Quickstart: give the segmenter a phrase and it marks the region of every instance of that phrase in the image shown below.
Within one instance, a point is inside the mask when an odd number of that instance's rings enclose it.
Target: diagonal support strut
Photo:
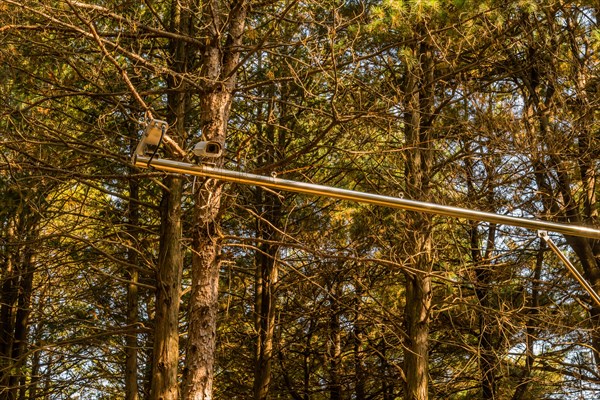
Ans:
[[[591,285],[563,253],[556,245],[549,236],[547,231],[540,230],[537,235],[544,240],[552,250],[559,258],[565,265],[571,274],[590,295],[597,305],[600,306],[600,296],[594,289]]]

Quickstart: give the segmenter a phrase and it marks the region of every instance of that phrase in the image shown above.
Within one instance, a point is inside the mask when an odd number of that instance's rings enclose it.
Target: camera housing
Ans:
[[[155,148],[160,145],[161,137],[165,136],[168,129],[168,123],[161,120],[153,119],[146,124],[142,137],[137,146],[132,158],[134,163],[137,156],[145,156],[148,151],[148,146],[155,146]]]
[[[222,146],[220,142],[214,141],[202,141],[197,143],[194,147],[192,151],[193,154],[199,157],[210,158],[219,158],[222,154]]]
[[[167,132],[168,128],[168,123],[162,120],[152,119],[147,125],[144,132],[144,136],[143,140],[146,144],[151,145],[158,146],[162,135]]]

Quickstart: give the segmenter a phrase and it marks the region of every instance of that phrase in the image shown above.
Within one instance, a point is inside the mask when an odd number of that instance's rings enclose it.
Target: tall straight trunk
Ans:
[[[334,283],[329,292],[331,297],[329,323],[328,326],[327,353],[329,364],[329,381],[328,385],[329,391],[329,400],[342,400],[341,371],[341,337],[340,314],[340,308],[337,297],[338,294],[337,283]]]
[[[363,284],[360,277],[357,275],[355,285],[356,289],[354,309],[355,313],[353,325],[353,347],[355,382],[355,389],[354,398],[357,400],[366,400],[366,391],[366,373],[364,364],[365,358],[363,347],[363,336],[364,334],[362,310]]]
[[[182,231],[181,218],[182,179],[178,177],[168,177],[165,181],[165,187],[161,207],[161,225],[158,270],[156,282],[156,301],[151,389],[151,400],[178,400],[178,389],[177,370],[179,358],[179,332],[178,328],[179,316],[179,306],[181,287],[182,265],[183,260],[181,246]]]
[[[160,207],[161,217],[160,242],[157,279],[156,286],[156,309],[154,325],[154,342],[152,359],[151,400],[177,400],[179,396],[178,365],[179,361],[179,308],[181,292],[181,284],[183,264],[182,239],[182,208],[183,180],[179,177],[170,176],[165,178],[163,194]],[[177,122],[172,126],[171,135],[175,138],[184,137],[185,129],[184,125],[187,106],[187,95],[183,93],[174,93],[169,96],[168,106],[169,112],[169,120]],[[175,87],[178,83],[170,82],[170,87]]]
[[[544,258],[544,253],[547,247],[545,241],[540,238],[540,246],[537,253],[534,269],[534,274],[531,286],[531,295],[528,310],[528,317],[526,329],[526,351],[525,368],[519,379],[511,400],[521,400],[525,398],[528,388],[532,381],[532,375],[535,358],[534,346],[536,337],[538,332],[537,323],[540,305],[540,299],[541,291],[540,284],[542,273],[542,269]]]
[[[27,394],[26,398],[31,399],[38,399],[38,391],[41,381],[43,381],[44,377],[41,373],[43,362],[43,356],[44,352],[41,348],[42,327],[38,324],[32,331],[30,334],[30,342],[35,343],[33,347],[36,349],[33,353],[30,363],[30,380],[27,389]],[[37,313],[42,316],[45,306],[45,301],[42,299],[38,299],[35,303]]]
[[[497,375],[499,336],[496,319],[494,313],[493,291],[494,275],[492,261],[492,254],[495,248],[497,224],[489,224],[484,250],[481,245],[481,236],[479,232],[479,223],[472,222],[469,229],[471,260],[473,264],[475,273],[474,280],[476,297],[482,310],[478,315],[479,323],[479,339],[478,357],[481,380],[481,399],[486,400],[492,400],[496,398],[497,390]],[[465,148],[470,157],[465,159],[466,180],[469,199],[477,199],[480,195],[480,191],[485,189],[485,197],[488,209],[495,209],[494,167],[495,162],[490,158],[484,158],[480,160],[485,170],[485,174],[478,174],[485,180],[481,184],[481,189],[477,190],[474,180],[477,175],[474,160],[480,158],[479,154],[471,153],[471,143],[467,142]]]
[[[5,258],[5,263],[2,267],[2,283],[0,295],[0,399],[10,399],[10,375],[12,368],[12,351],[14,343],[14,332],[15,324],[16,304],[18,296],[18,289],[17,285],[18,281],[18,261],[13,249],[9,248],[9,252]],[[9,222],[6,237],[8,243],[17,242],[15,222],[14,220]]]
[[[490,225],[485,253],[483,255],[479,245],[479,236],[477,230],[477,224],[471,225],[471,246],[472,258],[475,265],[475,293],[482,311],[479,316],[479,326],[480,344],[479,365],[481,376],[482,400],[492,400],[496,399],[497,387],[497,367],[498,363],[497,352],[497,342],[495,324],[495,315],[491,315],[493,304],[492,300],[493,292],[491,288],[493,281],[491,266],[489,263],[492,249],[494,248],[496,227],[493,223]]]
[[[405,342],[404,365],[406,380],[405,392],[407,400],[426,400],[428,396],[428,344],[430,313],[432,293],[430,273],[432,266],[432,221],[430,216],[407,211],[407,242],[405,247],[413,253],[405,255],[411,268],[420,272],[406,276],[406,303],[404,313],[404,321],[407,337]],[[433,160],[430,127],[432,121],[433,89],[433,66],[431,60],[431,51],[420,37],[413,51],[413,59],[419,62],[407,68],[404,87],[405,96],[404,131],[407,150],[405,164],[406,191],[409,198],[427,201],[429,196],[429,182],[431,178]]]
[[[178,366],[179,362],[179,313],[183,264],[182,237],[182,208],[183,182],[182,178],[170,176],[165,179],[165,188],[161,204],[161,224],[156,306],[154,333],[154,346],[152,358],[151,400],[175,400],[179,398]],[[171,126],[169,134],[172,138],[181,143],[186,139],[186,118],[189,108],[190,95],[186,90],[186,83],[174,76],[167,76],[167,85],[170,90],[167,100],[167,119]],[[191,3],[172,0],[170,29],[179,33],[191,35],[191,14],[194,10]],[[179,73],[186,73],[190,67],[193,49],[184,41],[173,39],[169,45],[171,69]]]
[[[25,356],[28,345],[29,321],[29,316],[31,312],[31,299],[33,284],[34,273],[33,252],[33,246],[30,246],[24,250],[22,262],[22,268],[21,277],[19,285],[19,297],[17,303],[17,307],[15,324],[14,343],[12,351],[12,357],[15,363],[10,383],[11,389],[14,391],[11,398],[17,398],[16,388],[20,388],[19,392],[24,396],[24,382],[25,378],[24,367],[26,361]]]
[[[428,346],[429,324],[429,312],[431,305],[431,279],[425,274],[415,274],[407,280],[406,289],[405,323],[407,336],[404,366],[406,377],[406,398],[413,400],[426,400],[428,396]],[[429,269],[430,261],[422,255],[418,263],[412,265],[414,269],[417,265],[423,271]],[[417,244],[423,252],[429,252],[429,240],[426,239]]]
[[[255,368],[253,389],[255,400],[264,400],[268,398],[271,375],[271,369],[273,353],[273,343],[275,328],[275,286],[278,274],[277,261],[278,246],[268,243],[261,243],[256,254],[255,305],[255,328],[257,332],[257,340],[255,358]],[[277,224],[279,210],[277,206],[278,200],[272,198],[276,195],[269,193],[264,193],[263,189],[259,187],[256,195],[262,199],[260,204],[264,201],[271,210],[263,210],[264,222],[257,218],[257,231],[259,238],[270,241],[274,239],[275,233],[272,224]]]
[[[207,180],[197,192],[194,213],[192,271],[192,281],[189,311],[189,331],[183,382],[183,399],[203,400],[212,399],[212,388],[215,346],[216,346],[216,321],[218,305],[218,293],[220,262],[218,256],[220,249],[218,240],[219,232],[218,217],[222,191],[222,184],[213,180]],[[225,136],[225,132],[231,99],[231,93],[214,93],[206,99],[208,107],[203,110],[213,111],[208,128],[213,128],[214,136],[205,129],[203,132],[207,139],[222,141]]]
[[[127,276],[129,282],[127,286],[127,324],[132,333],[126,334],[126,342],[125,355],[126,359],[125,378],[125,400],[138,400],[138,383],[137,379],[138,365],[137,359],[138,353],[138,339],[136,334],[138,319],[138,269],[137,271],[138,259],[137,252],[139,216],[139,206],[137,202],[139,198],[139,185],[136,179],[131,178],[129,182],[128,229],[131,244],[127,250],[127,255],[128,263],[133,266],[129,268]]]
[[[38,232],[37,230],[38,214],[32,214],[30,207],[26,204],[21,204],[8,224],[6,238],[9,245],[3,272],[0,296],[0,399],[12,400],[17,398],[22,391],[19,386],[25,382],[24,368],[28,344],[29,318],[31,310],[31,296],[33,288],[34,268],[34,245],[18,245],[17,243],[31,242],[37,239]]]
[[[153,347],[154,339],[154,321],[149,321],[149,324],[151,331],[142,345],[143,347],[143,356],[145,360],[141,389],[141,398],[144,400],[148,400],[152,399],[151,394],[153,366],[154,366],[153,357],[154,351]],[[150,298],[151,297],[156,297],[152,294],[149,294],[148,298],[145,298],[146,312],[147,316],[151,314],[155,308]]]
[[[220,262],[218,257],[220,250],[218,238],[219,230],[219,215],[222,191],[222,184],[209,179],[200,187],[195,195],[193,233],[192,277],[189,310],[189,330],[182,387],[183,399],[206,400],[212,399],[216,338],[216,323],[218,307],[218,293]],[[204,52],[201,71],[207,88],[200,96],[201,121],[204,140],[213,140],[224,144],[232,99],[232,95],[236,82],[236,70],[239,60],[248,4],[244,0],[238,0],[231,3],[229,13],[219,1],[213,1],[205,4],[211,11],[206,13],[212,20],[207,22],[207,45]],[[224,47],[220,41],[225,33],[227,37]],[[222,161],[217,161],[217,165],[222,165]]]
[[[272,191],[266,191],[261,187],[256,187],[254,202],[256,210],[256,236],[258,240],[258,249],[255,253],[255,328],[257,332],[255,354],[255,366],[253,388],[254,400],[266,400],[269,396],[274,343],[276,296],[275,292],[278,275],[278,265],[277,258],[279,247],[276,243],[279,239],[278,229],[279,230],[282,211],[282,202],[278,195]],[[281,159],[282,153],[276,142],[276,135],[281,142],[283,134],[273,123],[267,122],[266,127],[258,130],[257,145],[266,149],[258,156],[258,166],[268,166]],[[274,109],[274,101],[272,100],[266,110],[267,118],[273,115]],[[274,94],[270,93],[271,99],[275,98]]]
[[[185,365],[183,376],[183,399],[206,400],[212,399],[212,390],[216,342],[216,328],[218,305],[218,294],[220,263],[218,256],[220,249],[218,238],[219,234],[218,213],[219,215],[222,190],[222,185],[214,180],[206,180],[195,194],[196,198],[194,209],[194,223],[192,235],[193,254],[192,259],[191,290],[189,308],[189,329]],[[204,120],[209,122],[202,131],[206,139],[223,142],[225,134],[231,101],[231,92],[213,92],[203,98]]]
[[[41,351],[35,351],[31,359],[31,363],[30,382],[27,389],[28,396],[24,396],[24,398],[32,399],[36,399],[38,397],[37,394],[38,383],[40,378],[39,376],[41,363]]]

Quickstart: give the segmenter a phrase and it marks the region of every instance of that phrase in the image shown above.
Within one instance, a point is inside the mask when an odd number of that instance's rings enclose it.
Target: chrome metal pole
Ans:
[[[600,239],[600,230],[593,228],[504,215],[468,209],[381,195],[289,180],[222,169],[163,159],[152,159],[138,153],[134,157],[134,164],[139,167],[147,168],[149,165],[159,170],[171,172],[218,179],[230,182],[252,185],[256,185],[304,194],[315,195],[407,210],[499,224],[521,227],[538,231],[538,235],[547,242],[550,247],[567,267],[569,271],[590,295],[596,303],[600,306],[600,296],[548,236],[547,231],[559,233],[566,235]]]
[[[163,159],[153,159],[140,155],[136,155],[134,164],[139,167],[148,168],[148,163],[157,170],[218,179],[230,182],[252,185],[256,185],[293,192],[327,197],[401,209],[466,219],[520,227],[535,230],[544,230],[569,235],[596,239],[600,239],[600,230],[588,227],[504,215],[407,199],[350,190],[314,184],[252,174]]]

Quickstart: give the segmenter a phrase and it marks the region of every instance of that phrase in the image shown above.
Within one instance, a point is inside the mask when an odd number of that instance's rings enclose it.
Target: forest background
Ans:
[[[157,156],[178,159],[200,139],[223,142],[226,154],[216,164],[230,169],[524,217],[599,227],[597,191],[599,166],[600,34],[598,1],[462,0],[285,0],[146,0],[142,1],[0,0],[0,399],[338,399],[591,399],[600,395],[600,310],[532,230],[407,212],[133,168],[130,160],[148,115],[168,121],[175,145],[165,146]],[[552,237],[600,293],[600,241],[557,235]]]

